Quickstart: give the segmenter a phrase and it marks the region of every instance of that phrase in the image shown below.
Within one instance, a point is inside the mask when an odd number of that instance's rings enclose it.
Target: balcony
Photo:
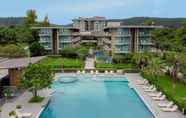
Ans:
[[[116,43],[115,41],[115,45],[129,45],[131,43],[129,42],[121,42],[117,41]]]
[[[139,37],[152,37],[152,35],[147,33],[145,34],[141,33],[141,35],[139,32]]]
[[[115,35],[113,36],[115,37],[131,37],[131,34],[117,34]]]
[[[104,45],[103,49],[106,51],[111,51],[112,50],[109,46],[105,45]]]
[[[140,42],[140,45],[155,45],[151,42]]]
[[[71,43],[73,41],[71,40],[59,40],[59,43]]]
[[[116,50],[113,52],[118,54],[125,53],[129,53],[128,49],[127,51]]]
[[[52,36],[52,33],[39,33],[39,35],[40,37],[45,36],[49,37]]]
[[[107,39],[105,39],[104,37],[103,42],[107,44],[111,44],[111,40]]]

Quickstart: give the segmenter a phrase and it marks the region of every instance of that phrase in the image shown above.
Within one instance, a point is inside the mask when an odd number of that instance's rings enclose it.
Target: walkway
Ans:
[[[85,61],[85,69],[88,70],[95,69],[94,60],[94,58],[87,57]]]
[[[134,88],[137,92],[139,95],[144,101],[147,105],[149,109],[153,112],[156,117],[157,118],[186,118],[186,116],[185,116],[180,112],[179,111],[175,112],[162,112],[160,108],[156,105],[161,102],[154,101],[150,96],[149,96],[144,92],[141,86],[137,86],[137,82],[138,83],[140,82],[137,80],[142,79],[140,80],[144,79],[138,74],[126,74],[126,76],[127,76],[131,86],[134,87]]]

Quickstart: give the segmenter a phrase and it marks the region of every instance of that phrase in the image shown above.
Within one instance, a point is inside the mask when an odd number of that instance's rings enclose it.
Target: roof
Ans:
[[[137,25],[124,25],[120,26],[108,26],[104,28],[106,29],[110,29],[123,28],[165,28],[162,26],[157,26],[151,25],[151,26]]]
[[[30,29],[37,29],[35,30],[40,29],[75,29],[79,30],[79,28],[71,27],[64,26],[66,27],[62,26],[56,26],[52,27],[33,27]]]
[[[13,59],[9,59],[0,63],[0,69],[9,69],[18,68],[27,67],[29,63],[29,59],[27,58],[17,58]],[[30,59],[32,64],[36,63],[42,59],[46,57],[45,56],[42,56],[38,57],[33,57]]]

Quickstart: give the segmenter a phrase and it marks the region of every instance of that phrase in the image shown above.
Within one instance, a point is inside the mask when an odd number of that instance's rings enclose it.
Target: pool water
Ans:
[[[148,109],[142,101],[134,90],[128,86],[128,82],[126,78],[124,77],[122,78],[126,81],[96,81],[91,79],[87,79],[86,76],[79,76],[80,80],[72,83],[64,84],[58,82],[54,82],[52,86],[56,91],[51,98],[50,102],[48,104],[41,114],[39,118],[151,118],[154,116],[153,115]]]

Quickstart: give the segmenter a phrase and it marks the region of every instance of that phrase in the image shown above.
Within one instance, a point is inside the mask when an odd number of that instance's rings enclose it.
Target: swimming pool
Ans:
[[[120,81],[114,81],[115,79],[111,76],[103,76],[97,78],[91,79],[91,75],[87,75],[85,76],[76,76],[79,80],[71,83],[67,83],[65,84],[58,82],[57,81],[53,83],[52,88],[56,90],[56,93],[54,93],[45,109],[44,109],[39,118],[152,118],[153,114],[151,113],[143,102],[137,94],[134,89],[133,89],[128,86],[128,82],[126,78],[127,77],[121,76],[118,77]],[[107,80],[108,77],[110,78],[110,81],[98,81],[96,80]],[[68,75],[63,77],[68,78]],[[60,92],[63,91],[65,92]]]

